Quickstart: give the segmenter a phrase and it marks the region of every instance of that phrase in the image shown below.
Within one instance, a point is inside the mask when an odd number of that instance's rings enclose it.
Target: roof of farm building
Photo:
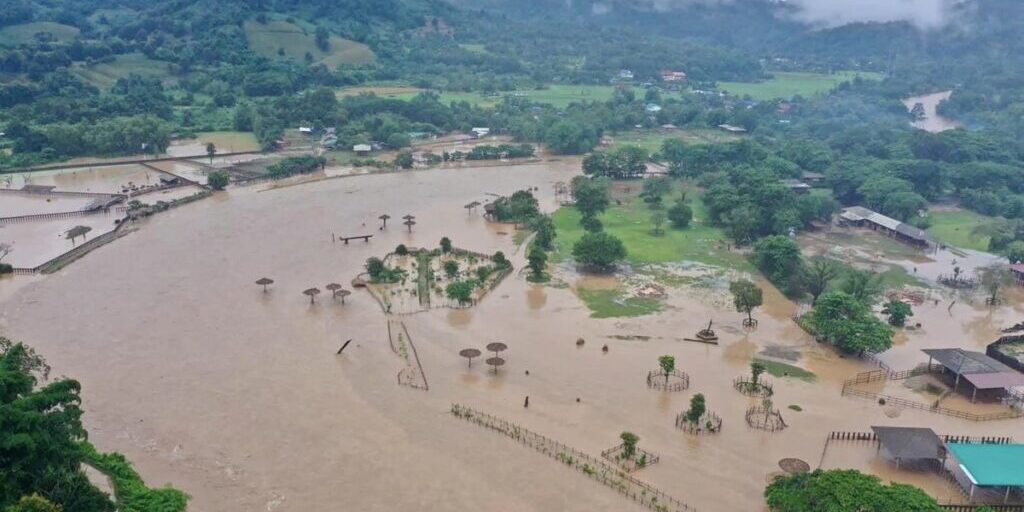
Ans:
[[[974,484],[982,486],[1004,486],[1017,487],[1024,486],[1024,471],[1020,471],[1024,464],[1024,444],[969,444],[951,443],[946,446],[954,455]]]
[[[969,382],[978,389],[1005,389],[1024,385],[1024,375],[999,361],[979,352],[966,351],[961,349],[925,349],[923,351],[946,368],[953,372],[962,376]]]
[[[878,225],[896,232],[907,237],[919,240],[931,240],[926,232],[913,226],[860,206],[853,206],[843,210],[839,217],[851,222],[857,222],[866,221]]]
[[[895,459],[941,459],[946,458],[942,440],[929,428],[871,426],[871,428],[875,433],[880,443]]]

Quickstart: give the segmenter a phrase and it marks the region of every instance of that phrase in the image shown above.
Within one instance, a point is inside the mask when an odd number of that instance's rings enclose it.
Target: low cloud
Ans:
[[[858,22],[882,22],[905,21],[923,29],[933,29],[942,27],[949,23],[953,3],[949,0],[789,0],[789,4],[797,8],[793,15],[797,19],[811,24],[832,27]]]
[[[798,20],[819,27],[835,27],[858,22],[890,22],[903,21],[908,22],[922,29],[933,29],[942,27],[953,21],[954,7],[976,0],[607,0],[607,2],[595,2],[593,8],[594,14],[603,14],[612,11],[616,5],[631,5],[635,7],[665,11],[696,5],[705,5],[741,3],[748,1],[761,1],[778,5],[786,17]]]

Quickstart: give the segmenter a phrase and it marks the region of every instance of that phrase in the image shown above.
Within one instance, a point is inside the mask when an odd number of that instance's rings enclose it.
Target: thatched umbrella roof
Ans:
[[[379,220],[385,221],[391,218],[391,216],[387,214],[383,214],[378,217]]]
[[[402,218],[408,221],[415,218],[416,217],[410,214],[408,214],[402,217]]]
[[[343,305],[346,297],[352,294],[352,292],[348,290],[344,289],[341,289],[337,291],[337,295],[341,297],[342,301]]]
[[[509,347],[505,343],[499,342],[492,342],[486,346],[487,351],[495,352],[496,354],[507,349]]]
[[[780,460],[778,464],[781,469],[787,473],[792,474],[806,473],[810,471],[810,467],[808,463],[800,459],[794,458],[785,458]]]
[[[473,348],[467,348],[460,351],[459,354],[460,356],[465,357],[469,360],[469,365],[471,368],[472,359],[481,355],[481,351],[477,349]]]
[[[332,296],[336,297],[337,295],[338,290],[342,289],[342,285],[341,285],[337,283],[331,283],[327,285],[326,284],[325,288],[330,291],[332,292]]]
[[[486,363],[494,367],[494,372],[497,373],[497,369],[505,364],[505,360],[499,357],[487,358]]]
[[[410,232],[411,232],[412,226],[416,224],[415,220],[409,219],[402,223],[407,226]]]
[[[80,236],[84,237],[85,235],[93,229],[92,227],[79,225],[72,228],[66,231],[65,236],[66,239],[72,240]]]
[[[262,277],[255,282],[255,284],[262,286],[263,286],[264,290],[264,292],[266,292],[267,286],[274,283],[274,280],[266,277]]]
[[[319,289],[314,287],[303,291],[302,293],[310,297],[311,303],[311,304],[315,301],[315,296],[321,293]]]

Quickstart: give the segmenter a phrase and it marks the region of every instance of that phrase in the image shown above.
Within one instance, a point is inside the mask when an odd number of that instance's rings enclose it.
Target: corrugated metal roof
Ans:
[[[884,448],[896,459],[945,459],[945,452],[941,439],[929,428],[871,426],[871,428]]]
[[[969,473],[969,477],[976,485],[987,486],[1006,486],[1015,487],[1024,486],[1024,471],[1020,471],[1024,464],[1024,444],[999,445],[995,444],[971,444],[951,443],[946,446],[954,455],[963,468]]]

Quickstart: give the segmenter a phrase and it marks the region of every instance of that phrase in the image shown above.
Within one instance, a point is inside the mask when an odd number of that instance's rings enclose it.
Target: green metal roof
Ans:
[[[949,443],[947,447],[967,473],[969,477],[976,485],[985,486],[1001,486],[1024,487],[1024,444],[969,444]]]

